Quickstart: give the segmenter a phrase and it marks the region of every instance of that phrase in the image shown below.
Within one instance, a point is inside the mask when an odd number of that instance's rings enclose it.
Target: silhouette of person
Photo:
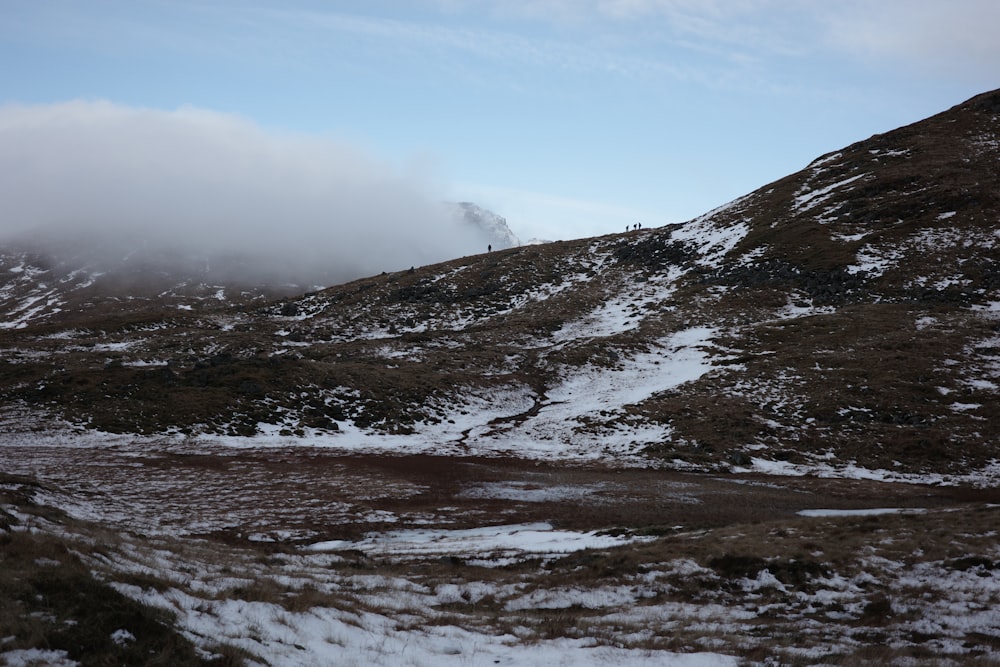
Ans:
[[[490,244],[488,244],[488,252],[491,252],[492,250],[492,245]]]

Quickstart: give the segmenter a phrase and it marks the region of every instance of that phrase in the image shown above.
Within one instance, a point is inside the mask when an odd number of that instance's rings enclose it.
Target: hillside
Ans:
[[[850,465],[901,473],[969,473],[996,459],[998,343],[998,95],[990,92],[925,121],[877,136],[819,158],[802,170],[688,223],[610,236],[505,250],[360,280],[268,305],[208,282],[183,304],[169,291],[135,305],[136,293],[105,295],[103,307],[75,303],[60,317],[4,331],[3,402],[108,432],[254,435],[260,433],[322,439],[331,447],[578,458],[616,458],[689,469],[722,470],[777,462],[837,469]],[[72,285],[73,270],[30,273],[16,257],[3,267],[9,285],[45,281],[52,292]],[[52,297],[41,292],[36,300],[7,311],[8,322],[21,326]]]

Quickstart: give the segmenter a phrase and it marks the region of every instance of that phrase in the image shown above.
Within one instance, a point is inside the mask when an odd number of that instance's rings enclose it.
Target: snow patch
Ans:
[[[808,165],[806,167],[814,169],[824,165],[835,161],[843,156],[843,152],[837,152],[818,158]]]
[[[81,663],[69,658],[67,652],[63,650],[22,649],[7,651],[0,653],[0,659],[6,667],[75,667]]]
[[[672,231],[671,240],[685,242],[698,248],[700,256],[697,263],[719,269],[722,259],[749,233],[750,227],[746,221],[741,221],[725,226],[717,224],[714,216],[721,212],[737,207],[744,202],[746,198],[741,198],[715,211],[695,219]]]
[[[809,190],[809,185],[804,185],[796,194],[793,203],[793,210],[800,211],[805,211],[810,210],[830,197],[835,191],[848,185],[866,176],[866,172],[850,177],[846,178],[821,188],[814,190]]]
[[[584,549],[611,548],[644,538],[628,538],[554,529],[549,523],[532,523],[457,530],[417,529],[372,534],[359,541],[345,541],[341,540],[320,542],[305,547],[307,551],[318,552],[325,551],[356,550],[381,556],[420,557],[432,554],[471,556],[491,555],[505,557],[533,554],[563,554]]]
[[[811,517],[843,517],[870,516],[890,514],[916,514],[925,513],[926,509],[912,508],[870,508],[866,509],[808,509],[797,512],[798,516]]]

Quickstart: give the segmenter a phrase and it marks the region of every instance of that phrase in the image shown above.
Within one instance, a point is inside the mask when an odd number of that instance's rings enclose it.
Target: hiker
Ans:
[[[488,244],[488,252],[491,252],[492,250],[492,245],[490,244]]]

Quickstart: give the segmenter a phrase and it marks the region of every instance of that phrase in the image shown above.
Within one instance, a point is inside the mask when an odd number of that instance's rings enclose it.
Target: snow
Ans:
[[[852,463],[838,465],[816,461],[805,464],[798,464],[785,461],[776,461],[752,457],[750,469],[737,468],[733,471],[742,472],[751,470],[777,476],[807,476],[858,479],[864,480],[921,484],[942,484],[949,478],[944,475],[932,474],[907,474],[886,470],[861,468]]]
[[[775,461],[758,458],[751,458],[751,468],[755,471],[773,475],[786,476],[803,476],[809,473],[800,466],[783,461]]]
[[[841,180],[815,190],[810,190],[807,185],[800,189],[796,194],[793,204],[793,210],[800,211],[807,211],[813,208],[827,199],[837,190],[842,188],[866,176],[866,173],[862,173]]]
[[[574,342],[586,339],[608,337],[638,328],[649,306],[666,301],[675,291],[674,283],[683,273],[679,267],[672,267],[666,273],[654,277],[642,284],[638,290],[630,290],[609,298],[588,314],[566,323],[552,335],[552,339],[558,343]]]
[[[640,464],[634,453],[647,443],[658,442],[670,436],[666,425],[622,422],[626,406],[646,400],[656,394],[696,380],[712,370],[714,328],[690,327],[653,343],[648,352],[622,353],[618,369],[589,365],[564,370],[561,381],[540,397],[527,385],[468,390],[460,403],[445,404],[449,419],[439,424],[416,423],[412,435],[391,435],[359,428],[350,422],[340,422],[337,433],[307,431],[305,437],[280,436],[281,425],[259,425],[262,434],[250,438],[206,435],[200,439],[215,444],[240,448],[255,447],[311,446],[362,452],[461,454],[513,454],[522,457],[556,460],[617,458]],[[598,331],[607,332],[615,325],[597,323]]]
[[[508,611],[517,611],[539,609],[567,609],[573,607],[589,609],[620,608],[634,603],[636,599],[636,592],[633,586],[617,586],[592,589],[559,588],[547,589],[537,589],[526,595],[508,601],[503,608]]]
[[[789,302],[781,309],[775,312],[775,321],[779,321],[832,313],[836,310],[834,306],[815,306],[805,294],[793,294],[789,296]]]
[[[649,352],[636,354],[622,363],[621,369],[589,366],[565,370],[560,383],[547,392],[547,399],[536,414],[516,424],[475,428],[469,434],[469,444],[478,443],[524,456],[574,455],[587,458],[605,457],[609,455],[628,456],[645,443],[659,442],[669,437],[669,426],[653,424],[613,424],[613,418],[624,416],[626,406],[644,401],[656,394],[696,380],[712,369],[709,351],[715,329],[695,327],[674,334],[662,340]]]
[[[699,216],[683,226],[681,229],[689,229],[693,225],[700,229],[705,223],[709,223],[715,218],[719,216],[723,213],[731,212],[735,212],[743,209],[750,200],[750,196],[746,195],[735,199],[706,213]]]
[[[121,341],[121,342],[97,344],[93,346],[93,350],[99,352],[122,352],[130,349],[136,345],[136,341]]]
[[[583,500],[597,493],[606,492],[615,490],[613,486],[606,483],[583,485],[550,486],[534,487],[527,482],[492,482],[479,484],[463,491],[460,496],[466,498],[496,499],[511,500],[521,502],[547,502],[563,500]]]
[[[9,315],[17,315],[17,318],[4,322],[0,322],[0,329],[19,329],[26,328],[31,320],[48,308],[52,308],[52,312],[59,312],[58,307],[62,302],[55,298],[51,292],[27,297],[15,308],[9,311]]]
[[[872,232],[864,231],[866,232],[853,233],[855,234],[832,233],[831,237],[835,240],[845,243],[853,243],[861,240],[870,234]]]
[[[61,650],[27,649],[21,650],[11,650],[0,653],[0,664],[6,667],[76,667],[79,663],[68,658],[68,652]]]
[[[976,470],[960,474],[928,473],[904,473],[892,470],[863,468],[852,462],[839,463],[823,462],[819,457],[811,462],[798,464],[784,461],[775,461],[754,457],[749,467],[733,467],[732,473],[756,472],[778,476],[813,476],[821,478],[837,478],[913,484],[950,486],[967,484],[979,488],[988,488],[1000,484],[1000,461],[993,461]]]
[[[243,648],[258,659],[251,664],[293,664],[303,667],[335,665],[352,666],[473,666],[502,665],[522,667],[629,665],[676,665],[684,667],[721,667],[738,665],[737,658],[714,653],[681,654],[654,650],[632,650],[597,644],[594,640],[564,638],[526,642],[514,635],[475,632],[447,624],[425,624],[415,628],[408,628],[386,616],[370,612],[351,612],[325,607],[314,607],[305,611],[290,612],[275,604],[234,599],[208,599],[189,595],[176,589],[161,592],[129,585],[115,584],[121,592],[142,602],[176,613],[183,632],[189,639],[209,650],[214,641],[222,640]],[[244,635],[248,622],[252,628],[252,638]]]
[[[381,556],[425,556],[429,554],[443,554],[465,556],[490,554],[502,556],[531,554],[542,555],[563,554],[584,549],[598,549],[619,546],[638,539],[554,529],[548,522],[527,524],[493,526],[460,530],[416,529],[373,534],[360,541],[330,541],[314,543],[305,548],[309,551],[331,551],[354,550]]]
[[[121,365],[128,367],[149,368],[160,368],[169,366],[169,361],[163,360],[137,360],[125,362]]]
[[[566,404],[567,408],[550,411],[576,415],[616,406],[623,406],[639,402],[656,393],[696,380],[710,370],[709,356],[706,351],[715,330],[705,327],[697,327],[676,333],[662,341],[660,348],[653,352],[640,354],[630,359],[627,367],[621,370],[593,369],[567,373],[560,386],[548,392],[552,404]]]
[[[899,248],[880,248],[872,244],[866,244],[858,250],[856,257],[857,263],[846,267],[847,271],[852,274],[866,273],[873,277],[878,277],[882,275],[889,269],[894,267],[905,257],[905,253]]]
[[[740,582],[741,588],[746,592],[755,592],[765,588],[772,588],[786,593],[786,586],[779,580],[767,569],[760,569],[754,579],[745,578]]]
[[[975,389],[982,391],[997,391],[1000,387],[996,382],[982,379],[973,379],[966,381],[967,385]]]
[[[111,635],[111,639],[114,644],[121,646],[125,646],[137,640],[136,638],[131,632],[123,628],[115,631]]]
[[[722,226],[715,222],[715,216],[724,211],[737,210],[746,202],[746,198],[740,198],[729,204],[685,224],[671,233],[671,240],[688,243],[698,248],[700,255],[697,262],[704,266],[718,268],[726,255],[751,231],[747,220],[742,220],[727,226]]]
[[[889,514],[916,514],[925,512],[926,510],[910,508],[869,508],[867,509],[856,509],[852,510],[838,509],[808,509],[797,512],[798,515],[806,517],[843,517],[866,516]]]
[[[808,165],[807,168],[815,169],[816,171],[820,171],[817,168],[835,161],[843,156],[843,152],[836,152],[826,156],[818,158]]]

